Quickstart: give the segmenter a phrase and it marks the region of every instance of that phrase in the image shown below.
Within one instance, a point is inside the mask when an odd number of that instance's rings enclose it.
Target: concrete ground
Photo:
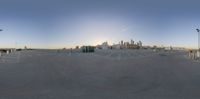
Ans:
[[[187,59],[185,52],[157,52],[141,50],[143,51],[134,50],[136,51],[126,50],[122,51],[118,50],[114,51],[98,51],[94,53],[82,53],[76,52],[70,53],[66,51],[30,50],[32,51],[23,51],[6,55],[0,58],[0,99],[200,99],[200,62]]]

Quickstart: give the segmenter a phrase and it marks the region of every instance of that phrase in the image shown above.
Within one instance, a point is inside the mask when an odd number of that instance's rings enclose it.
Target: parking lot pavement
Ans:
[[[200,99],[200,63],[191,61],[185,57],[185,53],[181,52],[165,53],[158,53],[160,54],[145,52],[149,54],[145,54],[142,52],[122,52],[118,51],[114,52],[108,52],[111,54],[106,54],[103,52],[87,53],[71,53],[71,55],[67,52],[45,51],[36,50],[32,51],[22,51],[20,55],[20,61],[16,63],[0,63],[0,99]],[[144,56],[142,57],[137,57],[137,55]],[[120,54],[120,60],[117,58]]]

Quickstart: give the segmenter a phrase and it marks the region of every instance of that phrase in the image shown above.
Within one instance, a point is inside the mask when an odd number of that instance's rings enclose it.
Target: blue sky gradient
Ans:
[[[67,47],[65,48],[73,47],[77,45],[93,45],[100,44],[105,41],[109,41],[109,44],[117,43],[121,40],[128,41],[132,39],[137,41],[140,40],[146,45],[171,46],[178,46],[190,48],[197,48],[197,32],[194,30],[200,26],[200,18],[199,7],[200,1],[198,0],[0,0],[0,28],[5,31],[1,31],[0,47],[22,47],[26,46],[34,48],[60,48]]]

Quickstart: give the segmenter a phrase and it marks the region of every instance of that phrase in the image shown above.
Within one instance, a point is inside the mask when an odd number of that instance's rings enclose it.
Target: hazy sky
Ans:
[[[200,27],[200,0],[0,0],[0,28],[5,31],[0,32],[1,36],[0,43],[0,47],[21,47],[25,45],[29,47],[38,48],[56,48],[71,47],[77,45],[94,45],[99,44],[105,41],[109,41],[109,44],[118,43],[120,40],[129,41],[132,39],[137,41],[140,40],[146,45],[163,45],[167,46],[172,45],[172,46],[197,47],[197,34],[195,30],[196,28]]]

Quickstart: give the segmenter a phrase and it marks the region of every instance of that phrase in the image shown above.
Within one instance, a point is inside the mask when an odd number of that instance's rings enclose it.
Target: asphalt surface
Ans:
[[[200,99],[200,62],[187,59],[185,52],[146,52],[134,51],[136,52],[126,51],[123,52],[117,51],[106,53],[106,52],[84,53],[73,52],[75,53],[41,50],[34,50],[30,51],[24,51],[10,54],[0,58],[0,99]],[[141,54],[135,54],[133,53],[140,53]]]

